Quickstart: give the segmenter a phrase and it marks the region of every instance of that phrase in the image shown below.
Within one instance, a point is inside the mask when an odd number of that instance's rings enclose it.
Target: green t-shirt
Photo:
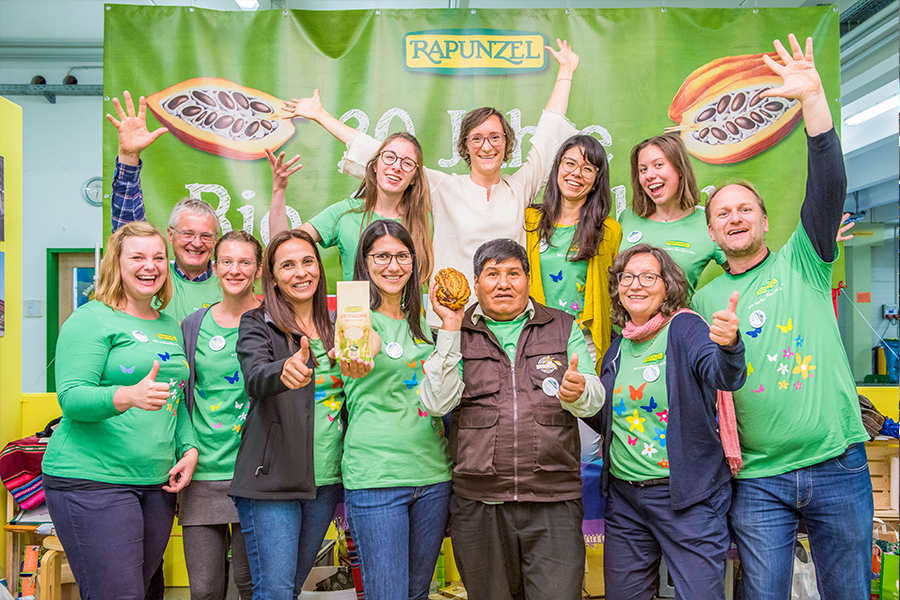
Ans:
[[[574,243],[575,225],[565,226],[557,225],[549,245],[541,241],[539,247],[541,265],[541,282],[547,306],[560,309],[579,319],[584,306],[588,261],[571,262],[568,258],[578,253],[578,247]]]
[[[199,331],[195,356],[196,374],[192,420],[200,458],[194,474],[196,480],[229,480],[233,477],[235,461],[241,438],[240,432],[249,409],[249,404],[235,348],[238,337],[238,328],[226,328],[216,324],[210,309],[205,314]]]
[[[620,366],[615,379],[612,401],[612,437],[610,449],[610,473],[621,480],[640,481],[669,477],[669,466],[666,445],[666,436],[668,424],[668,409],[666,379],[666,359],[668,328],[667,324],[653,339],[634,345],[631,340],[623,339],[620,348]]]
[[[741,292],[737,310],[746,356],[748,376],[744,386],[733,394],[744,465],[737,478],[750,478],[771,476],[819,463],[839,455],[851,444],[869,439],[862,424],[857,392],[836,321],[831,293],[832,262],[824,262],[818,257],[801,223],[781,251],[771,253],[759,266],[739,275],[724,274],[697,292],[692,302],[695,309],[709,321],[714,312],[725,308],[733,291]]]
[[[57,344],[56,383],[58,399],[63,415],[59,426],[50,440],[43,461],[43,471],[53,476],[85,479],[102,482],[135,485],[156,485],[168,480],[168,471],[187,449],[196,446],[190,420],[183,399],[188,370],[180,328],[173,318],[164,314],[154,320],[139,319],[94,300],[77,309],[62,326]],[[160,369],[155,381],[170,383],[170,398],[166,406],[156,412],[132,408],[121,414],[113,404],[114,393],[119,387],[138,384],[150,371],[154,360],[159,361]]]
[[[320,339],[310,340],[310,348],[318,362],[315,372],[314,461],[316,485],[322,486],[341,482],[341,467],[343,428],[340,411],[344,400],[343,382],[338,364],[332,367],[327,356],[327,351]]]
[[[676,263],[684,272],[690,286],[690,292],[693,293],[703,271],[711,260],[721,265],[727,261],[719,246],[710,238],[703,208],[697,207],[690,216],[670,223],[664,223],[636,216],[632,210],[625,210],[620,217],[623,237],[619,251],[620,253],[640,243],[647,243],[666,250]]]
[[[375,360],[374,370],[362,378],[344,380],[349,416],[349,422],[345,438],[342,471],[345,488],[351,489],[430,485],[451,480],[451,466],[441,420],[430,416],[420,407],[418,389],[424,376],[422,363],[431,353],[434,346],[423,340],[413,341],[407,322],[390,318],[376,311],[372,311],[372,328],[382,337],[382,348]],[[431,332],[423,318],[421,327],[427,336]]]
[[[338,202],[330,206],[308,221],[314,227],[321,237],[320,245],[324,248],[337,246],[341,261],[344,281],[352,281],[356,253],[360,236],[365,227],[372,221],[386,218],[374,213],[367,215],[359,210],[364,204],[364,200],[360,198],[350,198]],[[390,219],[399,223],[401,219]]]
[[[169,276],[173,283],[173,294],[171,300],[161,312],[171,316],[181,323],[186,316],[200,309],[211,305],[222,300],[222,290],[217,277],[213,277],[201,282],[186,281],[176,273],[174,261],[170,262]]]

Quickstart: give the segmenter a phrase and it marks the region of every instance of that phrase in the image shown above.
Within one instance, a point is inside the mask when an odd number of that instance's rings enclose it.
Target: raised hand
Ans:
[[[266,148],[265,150],[267,158],[271,166],[273,175],[273,191],[282,191],[286,189],[290,175],[296,172],[302,168],[303,164],[298,164],[294,166],[300,158],[299,153],[287,161],[284,160],[285,156],[285,152],[280,152],[277,158],[270,149]]]
[[[841,222],[843,226],[839,228],[836,239],[837,242],[845,242],[850,240],[854,238],[853,234],[847,234],[845,233],[855,226],[855,222],[846,223],[849,218],[850,214],[845,212]]]
[[[176,493],[189,484],[198,461],[198,450],[195,448],[191,448],[186,451],[182,457],[169,472],[169,478],[168,485],[164,485],[162,489],[171,493]]]
[[[559,65],[559,76],[571,77],[578,65],[579,61],[579,56],[571,49],[566,40],[560,40],[558,37],[556,41],[560,49],[554,50],[552,46],[545,46],[545,48],[555,59]]]
[[[301,339],[300,348],[297,352],[286,360],[284,364],[281,376],[281,381],[290,389],[298,389],[306,385],[311,381],[313,370],[306,365],[309,359],[309,339],[304,335]]]
[[[162,135],[169,130],[163,126],[150,133],[146,125],[146,99],[140,95],[138,113],[135,114],[134,105],[129,91],[124,91],[123,95],[126,105],[124,110],[117,98],[113,98],[113,103],[117,113],[118,119],[109,114],[105,117],[118,129],[118,156],[121,163],[132,165],[138,165],[140,153]]]
[[[327,114],[324,108],[319,95],[319,89],[315,89],[312,97],[299,99],[294,98],[290,101],[284,101],[282,110],[290,114],[283,117],[285,119],[290,119],[299,117],[313,120],[317,120],[323,113]]]
[[[442,304],[437,300],[436,293],[436,284],[433,278],[429,286],[429,296],[433,308],[435,312],[442,320],[442,329],[446,331],[460,331],[463,318],[465,314],[465,306],[455,311]]]
[[[722,346],[730,346],[737,342],[737,334],[739,326],[739,319],[736,314],[736,309],[739,299],[739,291],[734,291],[730,297],[728,307],[724,310],[717,311],[713,315],[709,336],[712,341]]]
[[[578,362],[578,354],[573,354],[568,367],[564,375],[558,394],[559,399],[564,402],[569,403],[576,401],[584,393],[585,387],[585,377],[577,370]]]
[[[168,383],[155,382],[160,368],[160,362],[155,360],[150,372],[136,384],[131,386],[123,386],[117,389],[113,398],[114,404],[119,411],[123,412],[133,407],[143,410],[152,411],[158,411],[167,404],[169,397],[169,391],[170,387]]]
[[[797,99],[803,101],[812,95],[820,93],[824,93],[820,76],[815,67],[813,57],[813,45],[811,36],[807,38],[805,54],[795,36],[790,33],[789,38],[792,54],[788,52],[779,40],[774,41],[775,49],[784,63],[783,66],[767,55],[763,55],[763,60],[772,71],[784,80],[782,87],[769,90],[762,93],[763,97],[774,96]]]

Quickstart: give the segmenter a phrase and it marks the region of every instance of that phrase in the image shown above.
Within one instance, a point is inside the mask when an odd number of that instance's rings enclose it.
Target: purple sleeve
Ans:
[[[117,161],[112,186],[111,215],[113,233],[124,224],[135,221],[146,221],[143,199],[139,176],[142,163],[137,166],[125,165]]]

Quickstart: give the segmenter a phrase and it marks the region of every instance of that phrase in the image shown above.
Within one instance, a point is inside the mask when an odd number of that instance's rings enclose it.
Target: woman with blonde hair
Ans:
[[[335,203],[299,227],[324,248],[337,246],[340,254],[344,281],[351,281],[359,236],[373,220],[385,219],[400,222],[409,231],[420,259],[417,277],[420,284],[427,283],[434,265],[432,246],[430,192],[423,165],[422,147],[414,136],[404,132],[389,135],[365,165],[363,182],[351,198]],[[270,230],[273,236],[286,228],[285,192],[289,176],[303,166],[294,164],[299,160],[299,154],[285,163],[283,151],[277,158],[267,150],[273,173],[273,193],[270,211]]]
[[[198,455],[183,398],[188,373],[180,327],[174,318],[160,313],[172,296],[165,239],[156,228],[145,222],[127,223],[109,238],[99,274],[96,299],[77,309],[63,325],[57,344],[56,387],[63,418],[49,443],[43,462],[43,482],[48,508],[83,598],[143,600],[151,578],[163,558],[175,512],[176,493],[190,482]]]

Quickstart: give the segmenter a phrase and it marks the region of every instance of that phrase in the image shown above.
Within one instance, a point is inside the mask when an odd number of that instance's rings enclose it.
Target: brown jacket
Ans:
[[[545,394],[542,388],[545,379],[552,377],[561,383],[568,364],[567,345],[572,326],[572,316],[534,302],[534,316],[526,322],[519,340],[514,366],[482,318],[474,325],[471,319],[475,306],[469,308],[463,321],[460,346],[463,359],[463,380],[465,387],[459,407],[453,411],[451,432],[449,437],[451,458],[454,462],[453,479],[454,492],[468,499],[492,502],[521,501],[547,502],[581,498],[580,445],[576,418],[562,408],[558,397]]]

